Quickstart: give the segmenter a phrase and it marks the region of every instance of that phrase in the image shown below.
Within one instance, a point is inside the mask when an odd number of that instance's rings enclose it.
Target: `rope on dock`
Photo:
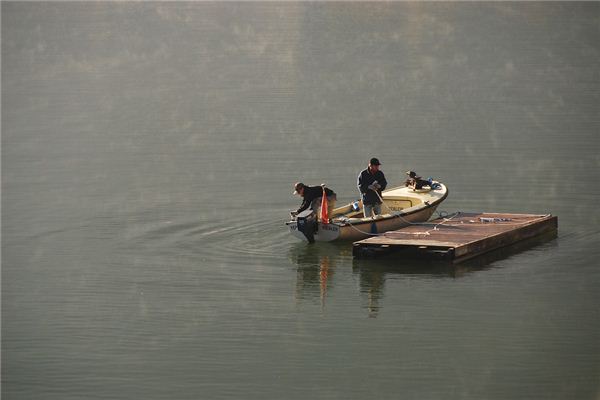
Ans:
[[[443,210],[442,212],[438,212],[438,215],[444,220],[439,223],[435,224],[433,228],[423,232],[407,232],[400,230],[391,231],[383,233],[382,235],[389,237],[400,234],[413,235],[417,236],[422,235],[429,236],[431,231],[439,231],[438,227],[450,221],[461,214],[460,210],[454,213],[448,218],[442,217]],[[515,225],[517,226],[530,224],[531,220],[518,221],[513,218],[498,218],[491,217],[487,218],[479,218],[478,222],[485,225],[506,222],[510,222],[511,225]],[[538,217],[541,219],[551,216],[551,214],[547,214],[541,215]],[[414,223],[414,225],[428,225],[427,221],[426,223]],[[477,221],[473,220],[467,221],[471,223],[476,223]],[[461,224],[465,222],[460,221]]]
[[[450,218],[441,217],[441,212],[438,213],[443,220],[433,226],[433,228],[423,232],[406,232],[399,230],[388,232],[383,233],[384,236],[389,236],[397,234],[421,235],[426,235],[426,236],[430,235],[430,232],[439,230],[438,227],[451,220],[461,214],[461,211],[455,211]],[[432,225],[426,222],[424,223],[410,223],[413,225]],[[450,215],[447,212],[446,215]]]
[[[441,223],[435,224],[433,228],[425,232],[412,232],[393,231],[393,233],[409,234],[414,235],[429,235],[431,231],[439,230],[437,227],[451,220],[461,214],[461,211],[457,211],[452,214],[448,214],[447,212],[443,211],[440,212],[436,211],[436,212],[440,217],[445,219]],[[354,226],[351,222],[347,221],[346,223],[355,230],[365,235],[370,236],[385,236],[388,234],[392,234],[392,232],[388,232],[376,233],[366,232]],[[401,215],[392,213],[394,218],[399,218],[404,221],[408,225],[432,225],[426,222],[412,222],[402,217]],[[445,216],[452,215],[450,218],[444,218],[441,214],[445,212]],[[372,222],[376,222],[375,218]]]

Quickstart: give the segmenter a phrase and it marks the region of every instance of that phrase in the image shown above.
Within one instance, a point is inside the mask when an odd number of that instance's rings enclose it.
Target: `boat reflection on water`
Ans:
[[[352,257],[351,252],[347,245],[345,246],[339,244],[323,243],[316,246],[307,246],[303,243],[292,248],[289,255],[291,260],[297,265],[297,273],[295,297],[298,300],[319,298],[322,310],[324,308],[328,291],[333,285],[337,266],[342,263],[345,264],[349,263]],[[340,262],[340,258],[345,260]]]
[[[344,274],[351,270],[358,279],[359,287],[358,291],[369,317],[377,317],[379,311],[382,307],[386,280],[392,276],[396,278],[451,279],[458,279],[471,273],[482,271],[496,267],[498,262],[512,257],[527,250],[538,250],[538,255],[547,250],[547,246],[557,246],[555,231],[496,250],[456,265],[441,261],[410,258],[399,253],[393,253],[383,257],[372,259],[353,259],[349,243],[323,243],[313,246],[301,244],[292,248],[289,255],[297,269],[295,295],[296,301],[319,299],[321,307],[324,310],[328,294],[334,286],[335,276]]]
[[[405,277],[418,277],[430,279],[435,278],[443,279],[456,277],[456,268],[452,265],[429,261],[386,257],[385,259],[354,259],[352,265],[352,270],[354,274],[358,276],[359,280],[360,293],[369,317],[373,318],[377,316],[383,304],[385,284],[387,280],[394,276]]]

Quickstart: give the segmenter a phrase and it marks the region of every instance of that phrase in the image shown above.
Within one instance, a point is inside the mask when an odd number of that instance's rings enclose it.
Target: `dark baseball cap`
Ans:
[[[372,165],[381,165],[380,161],[376,158],[372,158],[369,163]]]

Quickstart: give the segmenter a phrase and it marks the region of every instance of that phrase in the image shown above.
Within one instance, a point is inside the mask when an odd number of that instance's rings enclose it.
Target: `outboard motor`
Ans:
[[[297,225],[298,231],[302,233],[307,239],[309,243],[315,243],[314,235],[317,231],[318,227],[316,216],[313,211],[304,215],[300,214],[297,217]]]

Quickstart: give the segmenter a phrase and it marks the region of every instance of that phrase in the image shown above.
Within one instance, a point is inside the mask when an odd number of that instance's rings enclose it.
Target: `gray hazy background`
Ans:
[[[288,399],[411,398],[434,399],[598,399],[600,395],[599,195],[600,157],[600,2],[501,3],[140,3],[2,2],[2,397],[8,399],[216,399],[225,398]],[[356,198],[355,177],[373,155],[380,159],[389,182],[400,184],[408,168],[445,182],[451,193],[440,210],[551,213],[559,216],[559,236],[450,269],[400,259],[353,261],[350,244],[306,246],[288,235],[283,222],[300,201],[291,195],[293,182],[327,183],[343,202]]]

